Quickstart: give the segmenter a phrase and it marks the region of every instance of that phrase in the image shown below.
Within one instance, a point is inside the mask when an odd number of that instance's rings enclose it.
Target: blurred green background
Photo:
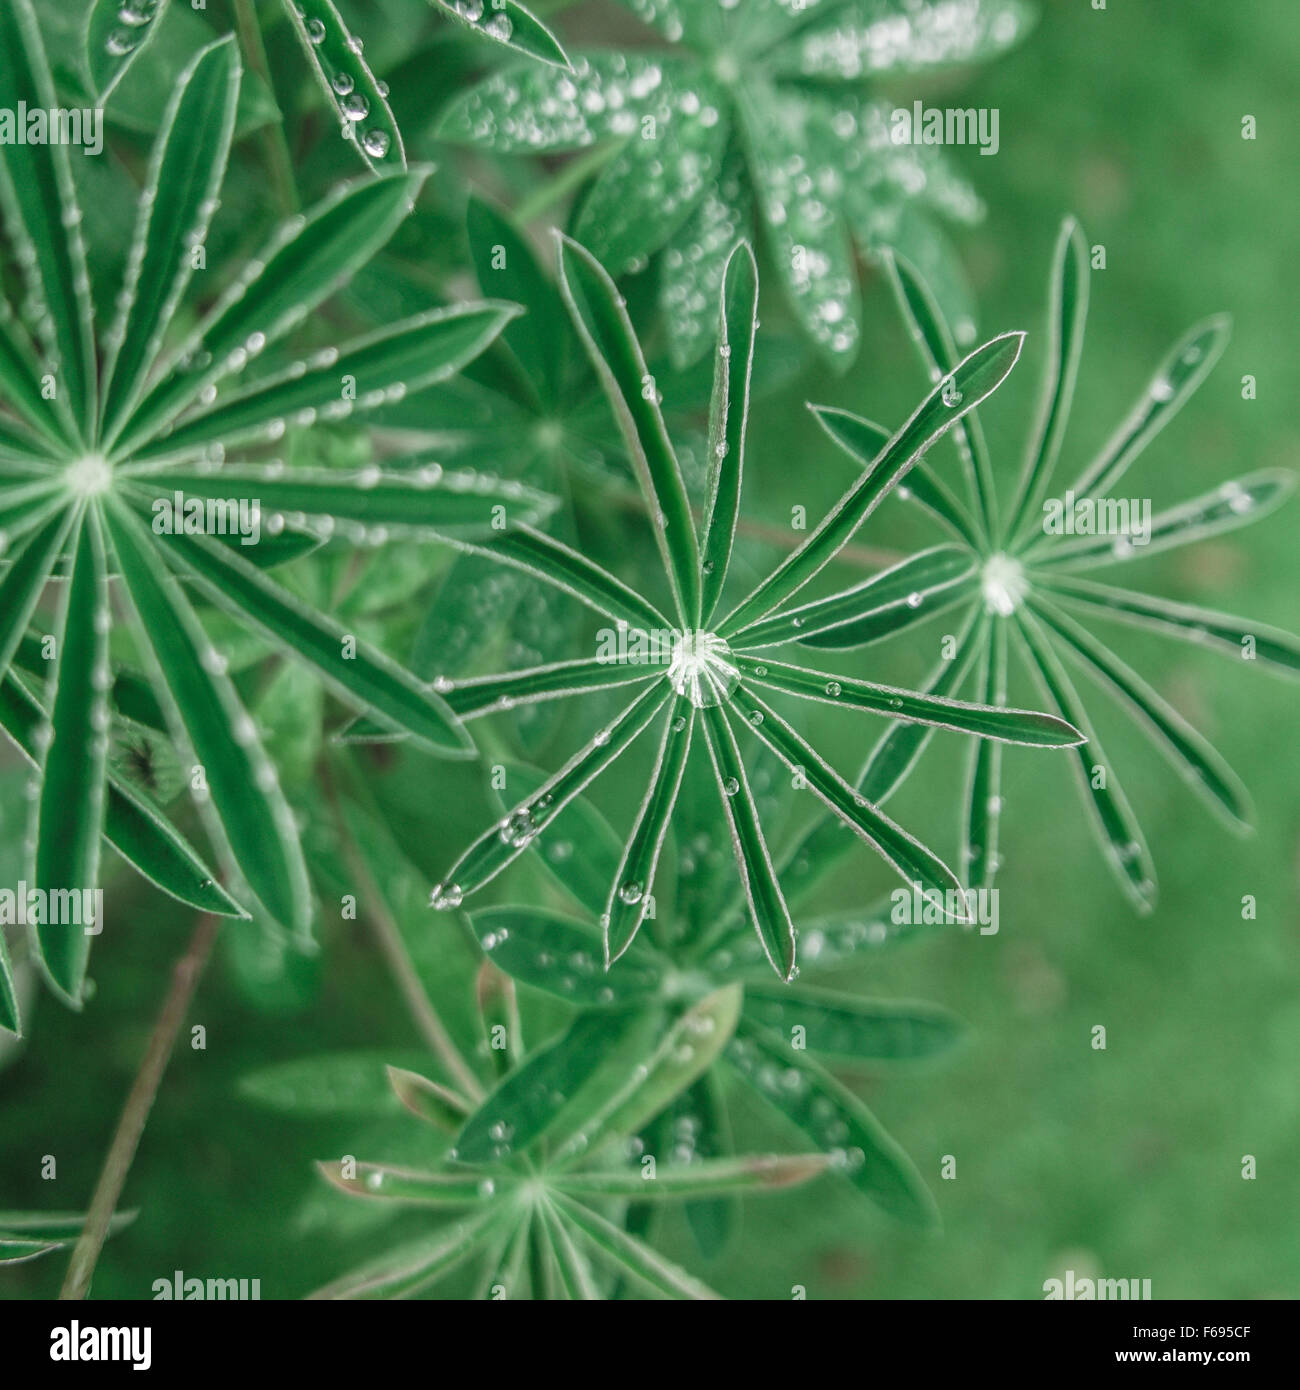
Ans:
[[[832,1180],[748,1205],[741,1239],[712,1267],[701,1262],[677,1216],[666,1227],[666,1249],[730,1296],[785,1297],[800,1283],[812,1298],[1041,1298],[1043,1280],[1065,1272],[1151,1280],[1155,1298],[1300,1296],[1300,768],[1297,688],[1251,666],[1133,630],[1112,629],[1115,646],[1222,749],[1256,797],[1259,832],[1244,842],[1227,837],[1115,707],[1089,701],[1145,829],[1160,873],[1161,904],[1149,919],[1134,918],[1100,860],[1067,769],[1049,756],[1009,751],[1005,763],[1001,933],[917,943],[850,978],[883,995],[935,999],[970,1022],[970,1045],[940,1066],[879,1069],[860,1078],[861,1091],[918,1164],[943,1210],[943,1234],[926,1239],[871,1213]],[[1294,467],[1300,453],[1294,321],[1300,293],[1294,245],[1300,141],[1294,102],[1300,27],[1294,0],[1182,0],[1177,4],[1044,0],[1040,25],[1022,47],[990,67],[937,81],[893,83],[890,94],[1001,109],[1001,153],[954,152],[990,207],[985,224],[958,237],[982,306],[981,331],[1031,330],[1026,358],[983,416],[1001,479],[1013,475],[1039,374],[1048,258],[1062,215],[1076,212],[1091,243],[1107,247],[1107,270],[1093,275],[1090,322],[1063,472],[1073,475],[1129,408],[1167,347],[1196,319],[1228,309],[1236,325],[1225,359],[1131,473],[1125,491],[1166,506],[1259,466]],[[171,1274],[261,1278],[263,1297],[300,1295],[354,1262],[346,1200],[317,1193],[310,1160],[361,1149],[360,1125],[285,1120],[240,1099],[237,1078],[269,1061],[352,1047],[409,1054],[417,1043],[366,935],[334,933],[318,965],[294,964],[288,983],[230,928],[190,1018],[208,1029],[207,1051],[177,1050],[126,1189],[138,1220],[104,1250],[94,1295],[148,1298],[152,1281]],[[138,891],[91,961],[99,990],[81,1019],[42,999],[26,1047],[0,1054],[0,1208],[84,1206],[188,924],[156,895]],[[814,370],[759,408],[747,475],[746,516],[783,525],[797,500],[813,515],[847,484],[846,462],[814,436],[801,403],[830,400],[895,425],[911,411],[924,384],[885,284],[876,276],[865,284],[865,336],[856,367],[841,381]],[[1297,503],[1226,539],[1134,562],[1134,583],[1293,630],[1300,625]],[[942,734],[891,809],[954,861],[962,776],[956,737]],[[844,667],[885,681],[915,680],[933,661],[942,618],[919,635],[858,654]],[[456,775],[430,856],[447,860],[482,817],[470,774]],[[828,712],[812,720],[812,738],[843,766],[857,766],[878,729]],[[0,1272],[0,1298],[52,1296],[65,1268],[60,1255]],[[898,551],[935,537],[892,502],[858,539]],[[862,855],[836,877],[827,902],[860,902],[891,887],[881,867]],[[3,800],[7,882],[16,880],[22,803],[11,771]],[[782,1138],[754,1115],[749,1142],[774,1147]],[[42,1155],[58,1157],[57,1182],[40,1180]],[[1258,379],[1258,400],[1241,400],[1242,375]],[[1242,921],[1242,895],[1255,895],[1258,918]],[[1257,118],[1258,139],[1242,140],[1242,116]],[[956,1180],[939,1179],[943,1156],[956,1157]],[[1242,1181],[1245,1154],[1256,1156],[1259,1177]],[[1107,1050],[1090,1046],[1096,1024],[1107,1028]],[[1012,698],[1033,704],[1037,693],[1021,681]]]

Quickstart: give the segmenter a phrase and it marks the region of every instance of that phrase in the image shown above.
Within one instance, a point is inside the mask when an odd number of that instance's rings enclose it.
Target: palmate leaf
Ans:
[[[32,883],[53,904],[58,894],[87,895],[97,884],[103,818],[110,676],[107,657],[109,622],[106,561],[99,514],[92,505],[80,517],[71,576],[66,588],[56,636],[57,658],[51,669],[50,725],[40,730],[41,767],[40,799],[34,806]],[[53,987],[69,1002],[79,1005],[92,935],[103,930],[103,921],[83,909],[71,922],[42,920],[35,934],[42,962]]]
[[[277,921],[305,934],[311,918],[310,891],[293,817],[253,725],[187,602],[168,580],[140,522],[116,502],[106,509],[107,528],[125,585],[159,675],[176,736],[191,746],[211,794],[214,817],[224,840],[251,888]]]
[[[563,1297],[570,1300],[594,1301],[601,1297],[592,1268],[570,1234],[564,1220],[552,1201],[548,1201],[541,1205],[541,1216],[549,1246],[554,1258],[554,1267]]]
[[[955,422],[989,396],[1007,376],[1018,359],[1025,336],[1019,332],[997,336],[970,354],[949,377],[937,386],[876,459],[872,469],[846,493],[803,544],[786,558],[721,624],[718,631],[725,637],[735,637],[781,604],[812,579],[852,537],[881,499]]]
[[[387,88],[377,80],[364,58],[362,41],[352,35],[332,0],[283,0],[283,7],[299,43],[327,100],[336,108],[345,136],[373,171],[406,166],[405,152],[400,130],[387,99]]]

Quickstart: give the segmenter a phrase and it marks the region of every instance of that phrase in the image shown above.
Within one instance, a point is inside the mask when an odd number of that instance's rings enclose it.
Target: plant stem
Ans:
[[[611,159],[620,146],[616,142],[599,146],[569,161],[547,181],[520,202],[515,212],[515,219],[524,226],[549,210]]]
[[[262,128],[259,133],[279,208],[283,215],[290,216],[299,211],[299,202],[292,161],[282,121],[278,120]],[[235,16],[240,45],[247,67],[264,81],[274,97],[274,85],[271,79],[269,64],[253,0],[234,0]]]
[[[218,916],[202,915],[185,953],[173,968],[171,984],[124,1107],[96,1187],[83,1228],[71,1256],[68,1271],[59,1296],[62,1301],[85,1298],[118,1201],[164,1073],[222,922]]]
[[[471,1101],[482,1100],[484,1089],[460,1052],[424,988],[411,962],[399,929],[376,882],[349,831],[328,764],[322,761],[322,775],[326,796],[332,810],[345,860],[365,899],[365,915],[414,1024],[429,1047],[440,1059],[450,1075]]]

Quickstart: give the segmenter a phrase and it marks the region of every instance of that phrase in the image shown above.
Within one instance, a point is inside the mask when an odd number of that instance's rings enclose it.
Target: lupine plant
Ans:
[[[493,74],[447,109],[439,126],[442,138],[506,155],[595,150],[594,162],[605,164],[581,205],[573,234],[618,275],[660,252],[660,297],[677,363],[693,361],[710,347],[722,270],[734,243],[762,224],[800,324],[831,361],[846,363],[856,351],[861,322],[853,248],[869,255],[884,246],[902,246],[935,277],[968,345],[976,332],[960,266],[930,215],[972,222],[982,211],[977,195],[933,147],[899,143],[886,106],[863,95],[862,85],[892,73],[908,74],[990,58],[1014,44],[1030,26],[1033,12],[1023,0],[933,0],[903,7],[880,0],[827,0],[803,5],[782,0],[627,0],[630,9],[672,47],[574,53],[570,72],[523,63]]]
[[[6,230],[19,250],[27,297],[24,316],[7,311],[0,332],[7,413],[0,422],[7,566],[0,587],[0,667],[5,673],[5,727],[35,764],[29,881],[37,891],[80,891],[97,883],[102,835],[149,878],[193,906],[225,913],[241,911],[196,854],[144,797],[108,775],[108,733],[114,699],[110,578],[121,583],[166,726],[190,753],[193,784],[215,842],[272,918],[302,933],[311,921],[311,898],[293,819],[258,735],[194,607],[169,577],[176,572],[307,662],[347,698],[386,717],[445,757],[473,753],[466,732],[437,694],[266,576],[262,568],[342,531],[353,541],[379,543],[391,535],[487,536],[494,507],[537,518],[546,507],[520,486],[430,466],[405,472],[374,466],[357,475],[285,470],[280,463],[225,467],[226,448],[276,438],[324,413],[340,418],[438,381],[484,349],[514,310],[497,303],[434,310],[375,334],[264,367],[261,359],[385,243],[420,193],[421,173],[401,173],[345,188],[278,232],[197,321],[169,342],[168,333],[199,265],[230,149],[240,72],[232,40],[203,50],[181,78],[153,151],[116,319],[97,348],[79,207],[63,146],[6,146],[0,170]],[[28,0],[19,0],[0,22],[7,53],[4,102],[51,108],[54,89]],[[34,935],[50,983],[72,1002],[79,1000],[91,937],[47,921]],[[248,533],[199,534],[187,519],[250,496],[275,540],[254,562],[243,557]],[[54,573],[65,577],[52,631],[28,644],[32,665],[10,669]],[[18,1027],[7,956],[0,955],[0,1024]],[[132,684],[127,712],[154,705]]]
[[[991,458],[977,415],[958,423],[957,443],[966,464],[964,498],[924,466],[909,476],[906,489],[955,539],[915,557],[864,586],[882,597],[909,589],[920,598],[882,621],[850,622],[806,639],[815,648],[840,651],[872,642],[941,611],[962,610],[956,651],[935,670],[925,689],[932,696],[952,696],[973,676],[974,693],[991,705],[1006,700],[1008,648],[1015,648],[1035,675],[1045,696],[1088,740],[1075,748],[1074,769],[1098,844],[1135,909],[1147,913],[1156,901],[1156,873],[1142,830],[1061,657],[1065,656],[1125,708],[1193,791],[1234,831],[1248,830],[1252,815],[1248,793],[1224,759],[1160,694],[1084,624],[1110,618],[1233,655],[1294,677],[1300,670],[1300,638],[1236,617],[1081,578],[1083,572],[1218,535],[1265,516],[1289,496],[1295,479],[1282,469],[1259,469],[1141,521],[1124,498],[1120,529],[1095,522],[1096,509],[1110,507],[1129,468],[1210,373],[1228,341],[1229,321],[1220,314],[1194,326],[1170,349],[1122,423],[1059,499],[1046,496],[1066,435],[1085,331],[1090,270],[1089,248],[1075,220],[1062,227],[1052,265],[1042,397],[1018,484],[999,507]],[[999,749],[989,742],[971,750],[962,841],[962,878],[970,886],[991,887],[996,871],[1001,794]],[[952,335],[933,294],[915,268],[900,259],[891,262],[892,280],[908,328],[933,379],[946,377],[956,359]],[[928,741],[927,729],[898,725],[881,736],[857,781],[860,794],[882,801],[900,784]],[[888,432],[847,411],[822,411],[820,419],[837,443],[866,467]]]
[[[737,737],[742,729],[777,755],[825,805],[904,877],[929,893],[960,895],[962,884],[939,857],[856,792],[759,693],[775,692],[1014,742],[1067,748],[1081,739],[1069,722],[1033,712],[964,704],[772,659],[767,651],[878,612],[869,583],[791,609],[786,606],[846,546],[873,510],[934,442],[999,386],[1019,357],[1022,334],[993,338],[952,368],[900,430],[881,444],[869,466],[801,545],[733,608],[720,610],[739,510],[758,291],[755,262],[743,244],[730,258],[724,283],[710,437],[714,465],[709,510],[699,534],[640,346],[612,278],[588,250],[564,238],[559,249],[564,297],[626,437],[665,572],[672,616],[612,574],[525,525],[493,546],[494,554],[571,593],[616,624],[610,651],[517,673],[440,683],[449,703],[463,718],[526,701],[561,698],[616,686],[640,687],[639,694],[555,774],[509,810],[455,861],[431,895],[435,908],[454,908],[496,876],[649,727],[659,747],[646,793],[602,913],[605,961],[610,965],[628,949],[640,927],[698,723],[715,776],[719,810],[730,833],[752,921],[773,970],[785,981],[795,972],[796,935],[755,807]]]
[[[852,1248],[940,1230],[939,1128],[924,1134],[929,1064],[973,1059],[980,1031],[900,981],[919,959],[969,965],[999,864],[1003,747],[1057,750],[1071,763],[1109,865],[1139,910],[1156,904],[1152,856],[1067,664],[1119,700],[1200,797],[1238,831],[1252,820],[1244,785],[1174,705],[1091,632],[1092,618],[1130,623],[1296,674],[1300,641],[1284,632],[1090,579],[1090,570],[1228,532],[1278,506],[1294,480],[1267,467],[1126,528],[1053,525],[1079,501],[1113,510],[1130,465],[1196,391],[1226,346],[1227,318],[1209,318],[1175,344],[1118,430],[1060,499],[1049,497],[1064,449],[1088,306],[1089,251],[1069,220],[1052,261],[1042,397],[1013,488],[981,426],[1022,385],[1025,332],[979,333],[965,266],[988,273],[991,253],[949,239],[981,216],[978,156],[900,135],[895,118],[1021,43],[1037,16],[1031,0],[619,0],[593,43],[588,10],[504,0],[6,0],[0,7],[0,996],[0,1070],[65,1065],[42,1008],[70,1006],[81,1051],[58,1102],[138,1045],[137,991],[173,962],[161,924],[192,922],[93,1192],[0,1194],[0,1273],[22,1290],[69,1252],[65,1297],[115,1291],[169,1240],[165,1205],[131,1162],[187,1023],[196,1112],[235,1102],[250,1210],[274,1205],[275,1238],[306,1236],[291,1291],[317,1298],[712,1298],[735,1290],[727,1255],[746,1258],[745,1203],[842,1220]],[[876,425],[872,378],[895,364],[864,359],[849,405],[795,407],[786,386],[824,402],[868,339],[868,295],[894,296],[929,380],[904,422]],[[88,103],[109,129],[100,160],[56,140],[8,138],[10,115]],[[817,494],[819,452],[853,472],[821,514],[778,525],[762,506],[770,470]],[[19,1109],[4,1176],[56,1178],[50,1113]],[[99,890],[109,901],[105,924],[10,913],[21,896],[67,900]],[[1004,912],[1025,953],[1066,908],[1051,895]],[[942,775],[942,808],[895,810],[927,748]],[[913,505],[947,534],[919,552],[888,521]],[[941,664],[918,675],[924,620],[952,615]],[[771,1262],[743,1286],[782,1299],[807,1276]],[[1011,703],[1011,650],[1041,693],[1042,710]],[[194,995],[210,957],[239,1015]],[[57,1118],[84,1142],[101,1116]]]

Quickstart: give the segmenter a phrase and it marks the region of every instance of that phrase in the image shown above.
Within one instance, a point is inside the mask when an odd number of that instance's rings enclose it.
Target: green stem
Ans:
[[[94,1270],[159,1086],[220,928],[221,918],[205,914],[201,917],[187,949],[174,968],[170,986],[120,1118],[88,1211],[87,1219],[73,1251],[59,1299],[64,1300],[83,1299],[87,1296]]]
[[[261,128],[259,133],[278,205],[283,215],[290,216],[298,212],[300,207],[293,170],[293,163],[282,121],[277,120]],[[274,85],[271,79],[269,64],[253,0],[234,0],[235,16],[240,45],[247,68],[261,78],[274,96]]]
[[[548,180],[521,201],[515,211],[515,219],[521,224],[525,225],[547,212],[608,162],[621,146],[616,142],[599,146],[569,161]]]

